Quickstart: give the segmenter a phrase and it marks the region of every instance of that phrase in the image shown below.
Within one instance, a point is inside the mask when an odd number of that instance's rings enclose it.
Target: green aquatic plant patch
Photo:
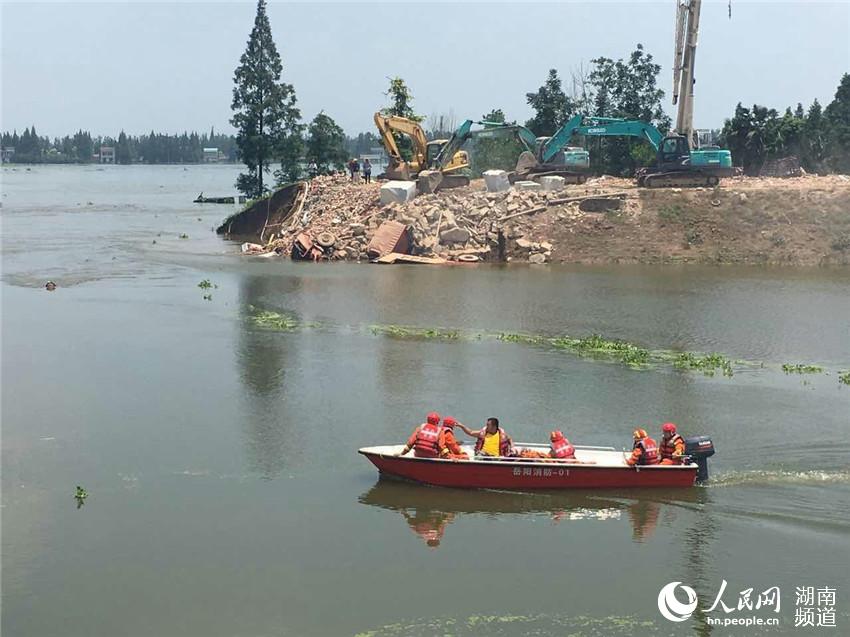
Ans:
[[[850,370],[846,370],[848,371],[839,372],[838,376],[839,382],[843,384],[850,385]]]
[[[794,364],[786,363],[782,365],[782,370],[787,374],[793,373],[802,374],[808,374],[821,373],[825,370],[818,365],[804,364]]]
[[[732,361],[721,354],[715,353],[706,354],[702,355],[689,352],[681,352],[673,361],[673,366],[679,369],[697,370],[702,372],[707,375],[712,376],[719,370],[724,376],[730,377],[733,375]]]
[[[290,314],[282,313],[266,310],[259,310],[250,306],[251,313],[248,319],[256,326],[265,329],[288,332],[306,328],[314,328],[320,325],[314,322],[306,322],[302,321]]]
[[[424,328],[393,325],[373,325],[369,328],[373,334],[386,336],[394,338],[405,339],[442,340],[456,340],[461,338],[461,334],[456,330],[451,330],[440,328]]]

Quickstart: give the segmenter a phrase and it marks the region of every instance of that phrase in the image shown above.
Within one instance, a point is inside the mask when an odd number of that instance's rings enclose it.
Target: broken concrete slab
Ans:
[[[445,230],[440,233],[440,241],[445,244],[462,243],[466,243],[470,238],[470,233],[467,229],[459,227],[453,227]]]
[[[503,192],[509,190],[511,186],[507,172],[503,170],[488,170],[483,172],[483,177],[485,181],[487,192]]]
[[[416,182],[410,181],[390,181],[380,187],[380,201],[382,205],[398,203],[405,203],[413,200],[417,193],[416,186]]]
[[[540,191],[542,188],[540,184],[536,182],[532,181],[524,181],[516,181],[514,184],[514,188],[521,191]]]
[[[555,192],[563,189],[565,185],[565,180],[563,177],[550,175],[541,177],[538,180],[543,190],[547,192]]]
[[[529,262],[533,264],[543,264],[547,262],[547,257],[542,253],[532,254],[529,258]]]

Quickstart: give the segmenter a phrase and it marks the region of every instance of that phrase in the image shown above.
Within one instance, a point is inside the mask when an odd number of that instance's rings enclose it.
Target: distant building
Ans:
[[[214,163],[222,161],[224,158],[224,154],[216,147],[204,147],[203,150],[203,163]]]
[[[115,147],[107,146],[101,146],[99,154],[99,163],[104,164],[116,164],[116,156]]]
[[[15,153],[15,147],[3,147],[1,151],[0,162],[5,163],[9,163],[12,159]]]

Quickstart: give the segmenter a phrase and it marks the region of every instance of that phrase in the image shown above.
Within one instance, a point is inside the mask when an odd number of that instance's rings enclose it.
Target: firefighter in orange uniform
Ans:
[[[677,433],[677,429],[675,424],[669,422],[662,425],[662,439],[659,450],[662,465],[678,465],[682,463],[685,452],[685,442],[682,436]]]
[[[405,455],[413,448],[415,457],[436,458],[440,457],[440,452],[439,441],[442,429],[440,422],[441,418],[439,414],[435,412],[430,412],[427,416],[426,422],[418,426],[411,435],[402,451],[397,455]]]
[[[550,433],[550,452],[549,457],[559,459],[575,459],[575,450],[573,446],[564,436],[562,432],[557,430]]]
[[[638,428],[633,433],[634,444],[632,455],[626,459],[626,463],[631,466],[638,465],[655,465],[659,463],[659,457],[658,448],[656,442],[648,436],[647,432],[643,429]]]
[[[453,417],[445,417],[443,420],[443,427],[439,435],[438,442],[438,446],[440,450],[440,457],[446,459],[458,460],[462,459],[466,460],[470,458],[461,448],[454,435],[453,429],[458,423]]]

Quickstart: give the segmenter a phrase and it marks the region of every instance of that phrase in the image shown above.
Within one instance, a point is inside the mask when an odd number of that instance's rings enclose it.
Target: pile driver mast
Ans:
[[[690,150],[696,147],[693,123],[693,106],[695,78],[694,73],[700,14],[701,0],[676,0],[677,4],[675,31],[675,47],[674,52],[672,101],[677,107],[675,132],[686,138]]]

